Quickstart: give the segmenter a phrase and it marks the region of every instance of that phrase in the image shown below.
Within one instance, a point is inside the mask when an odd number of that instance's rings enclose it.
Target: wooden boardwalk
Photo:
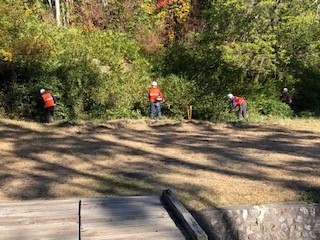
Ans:
[[[96,199],[66,200],[54,200],[11,202],[4,202],[0,203],[0,239],[16,240],[43,239],[82,239],[112,239],[116,240],[133,239],[137,240],[144,239],[164,239],[168,240],[187,239],[175,224],[162,204],[159,196],[136,196],[134,197],[119,197]]]
[[[60,200],[54,201],[48,200],[50,201],[34,201],[12,202],[0,203],[0,239],[5,240],[50,239],[79,239],[79,200]]]

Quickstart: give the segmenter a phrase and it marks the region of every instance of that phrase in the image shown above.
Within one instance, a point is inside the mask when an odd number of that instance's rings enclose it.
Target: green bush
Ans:
[[[2,107],[9,117],[26,117],[41,121],[39,117],[41,109],[37,108],[37,100],[40,88],[44,88],[52,92],[58,98],[57,116],[61,119],[86,118],[90,117],[107,119],[129,117],[140,118],[144,112],[143,108],[137,109],[136,105],[144,106],[146,100],[146,89],[151,81],[150,65],[143,55],[140,48],[135,41],[125,34],[117,31],[94,31],[86,33],[76,28],[58,28],[38,22],[29,22],[28,28],[21,30],[25,33],[14,39],[17,47],[12,49],[15,55],[14,70],[19,78],[12,82],[12,76],[8,76],[1,85]],[[36,44],[27,40],[31,38],[31,34],[41,36]],[[45,51],[38,51],[45,46]],[[0,76],[6,77],[4,74]]]
[[[283,103],[278,100],[270,99],[257,99],[259,100],[254,100],[248,101],[248,109],[249,109],[251,113],[256,114],[279,117],[290,117],[294,114],[293,113],[289,105]]]
[[[196,94],[194,85],[193,83],[175,75],[170,75],[165,78],[161,78],[158,80],[160,88],[165,98],[165,102],[162,106],[163,113],[168,117],[173,118],[187,118],[187,107],[195,102],[195,98]]]
[[[198,119],[211,121],[215,122],[228,121],[236,120],[236,115],[232,113],[229,113],[229,103],[225,96],[218,97],[208,96],[204,96],[201,98],[199,98],[194,107],[194,118]]]

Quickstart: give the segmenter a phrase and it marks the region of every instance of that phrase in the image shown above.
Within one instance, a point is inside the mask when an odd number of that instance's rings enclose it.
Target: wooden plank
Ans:
[[[18,216],[13,216],[15,217],[9,216],[11,217],[1,217],[0,220],[0,226],[10,226],[15,224],[16,225],[21,225],[36,224],[48,222],[52,223],[61,222],[59,223],[70,222],[78,222],[79,218],[78,216],[41,216],[43,217],[35,216],[37,217],[33,216],[32,217],[28,216],[22,216],[24,217]]]
[[[98,236],[98,235],[87,237],[83,237],[80,239],[85,240],[144,240],[148,239],[163,240],[181,240],[186,238],[182,237],[180,232],[174,231],[162,231],[160,232],[140,233],[130,233],[128,234],[124,233],[120,233],[116,235],[113,235],[109,236],[108,233],[107,234]]]
[[[91,215],[108,214],[112,215],[129,214],[142,214],[142,215],[148,212],[154,211],[157,212],[166,212],[164,208],[156,207],[144,207],[128,206],[118,205],[118,208],[112,207],[110,210],[109,208],[105,206],[100,208],[88,209],[82,209],[82,206],[81,208],[81,212],[87,213],[91,213]]]
[[[75,199],[69,199],[65,200],[34,200],[16,201],[0,201],[0,208],[8,206],[8,207],[17,206],[35,206],[39,205],[44,206],[58,205],[67,204],[74,204],[75,202],[79,202],[79,200]]]
[[[65,232],[56,230],[53,232],[51,234],[49,230],[47,234],[43,234],[43,232],[29,232],[27,231],[22,234],[14,232],[1,232],[1,240],[49,240],[75,240],[80,239],[72,233],[68,232]]]
[[[28,216],[37,217],[54,216],[69,215],[69,216],[74,214],[75,210],[76,209],[70,209],[63,211],[59,210],[59,211],[50,210],[50,208],[48,208],[44,211],[30,211],[26,209],[21,209],[21,212],[19,212],[19,209],[15,210],[12,212],[7,212],[3,211],[1,214],[1,216],[13,217],[15,216],[26,217]]]
[[[74,201],[55,201],[57,202],[51,201],[47,202],[45,199],[43,202],[35,201],[37,202],[31,202],[33,201],[27,202],[12,202],[12,204],[8,203],[3,204],[5,203],[0,204],[0,216],[2,215],[6,215],[18,213],[20,214],[24,213],[37,212],[43,212],[47,211],[58,212],[62,211],[63,212],[70,210],[72,211],[76,208],[78,208],[79,202],[79,201],[72,200]]]
[[[92,202],[89,198],[84,201],[81,200],[81,239],[146,239],[145,236],[153,236],[152,239],[185,239],[184,235],[178,229],[161,203],[159,196],[146,197],[129,197],[99,200],[95,199]]]
[[[42,228],[43,229],[49,230],[50,229],[59,229],[63,230],[66,229],[67,231],[70,226],[78,228],[79,225],[77,223],[71,222],[56,222],[54,223],[44,223],[34,224],[18,225],[12,226],[14,225],[9,226],[1,225],[0,228],[0,232],[7,231],[23,232],[26,231],[35,231],[35,232]]]
[[[159,203],[160,201],[160,197],[157,195],[151,195],[147,196],[125,196],[119,197],[99,198],[85,198],[81,199],[81,203],[83,206],[87,204],[93,205],[95,203],[107,203],[108,205],[112,204],[116,204],[117,205],[123,203],[130,203],[128,202],[137,203]]]
[[[142,219],[133,219],[117,221],[103,222],[95,221],[91,222],[87,222],[85,225],[86,228],[93,228],[97,227],[98,228],[107,226],[111,225],[114,228],[119,228],[136,227],[151,226],[149,225],[156,226],[162,225],[164,226],[168,225],[172,226],[171,219],[170,217],[165,217],[167,218],[147,219],[148,218]]]
[[[208,236],[207,235],[195,220],[189,212],[181,203],[172,192],[170,189],[169,189],[162,191],[162,196],[164,200],[167,204],[172,210],[175,215],[181,222],[184,226],[190,235],[192,239],[201,240],[207,240]]]
[[[103,202],[104,203],[85,204],[81,204],[81,208],[87,210],[102,209],[100,208],[106,207],[111,210],[112,209],[119,210],[119,205],[122,204],[120,205],[124,208],[133,208],[131,207],[140,208],[152,208],[157,207],[161,208],[163,207],[161,203],[159,202],[155,203],[149,202],[145,202],[141,203],[137,201],[138,202],[128,202],[124,203],[124,202],[118,204],[112,203],[111,204]]]
[[[63,200],[61,201],[43,200],[41,201],[9,202],[4,202],[0,203],[0,238],[4,239],[79,239],[79,200]]]
[[[59,224],[55,223],[55,224],[24,225],[26,226],[17,225],[16,227],[11,226],[7,227],[1,227],[0,229],[1,235],[1,239],[44,239],[78,239],[79,233],[78,228],[78,224],[70,223]]]
[[[158,211],[147,212],[143,213],[139,212],[135,212],[128,214],[129,213],[123,214],[124,213],[116,214],[107,214],[104,212],[97,212],[94,214],[86,214],[82,212],[81,216],[86,216],[80,220],[84,223],[89,222],[96,221],[94,222],[104,221],[108,222],[109,221],[121,221],[135,219],[151,219],[164,218],[168,216],[168,213],[164,210],[160,210]]]
[[[107,221],[125,220],[126,218],[130,219],[155,218],[160,218],[169,216],[166,210],[164,209],[162,204],[161,204],[159,196],[146,197],[127,197],[121,198],[117,197],[115,202],[116,199],[93,199],[93,201],[90,199],[84,200],[86,201],[81,200],[81,214],[87,216],[81,221],[85,222],[88,218],[89,220],[98,219],[103,219]],[[110,205],[105,203],[112,203]],[[92,202],[94,204],[89,204]]]
[[[89,236],[91,235],[87,233],[91,233],[94,235],[99,234],[97,235],[102,235],[114,236],[124,234],[135,234],[139,233],[143,234],[145,233],[160,232],[177,231],[176,227],[172,227],[174,226],[168,222],[167,224],[153,225],[144,225],[136,226],[132,225],[128,226],[116,226],[108,225],[92,226],[89,228],[85,227],[80,231],[87,234],[84,236]],[[84,237],[83,233],[80,237]]]

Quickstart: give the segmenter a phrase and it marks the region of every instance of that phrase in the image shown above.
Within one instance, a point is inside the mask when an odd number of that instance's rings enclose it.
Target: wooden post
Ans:
[[[187,108],[188,121],[189,120],[193,119],[192,118],[192,105],[189,105]]]
[[[187,106],[187,119],[189,120],[190,117],[189,106]]]
[[[208,236],[207,235],[193,217],[189,212],[181,203],[178,199],[169,188],[168,190],[163,190],[162,194],[162,198],[164,201],[174,213],[175,217],[180,220],[183,225],[186,229],[189,234],[191,239],[194,240],[208,240]]]

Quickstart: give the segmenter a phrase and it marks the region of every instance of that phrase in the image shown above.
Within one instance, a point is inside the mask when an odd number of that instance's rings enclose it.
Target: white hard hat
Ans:
[[[152,86],[157,86],[158,85],[156,81],[153,81],[152,84]]]
[[[47,90],[44,89],[40,89],[40,94],[42,94]]]
[[[230,99],[233,99],[233,94],[230,93],[226,96]]]
[[[284,87],[283,92],[288,92],[288,90],[289,89],[285,88]]]

